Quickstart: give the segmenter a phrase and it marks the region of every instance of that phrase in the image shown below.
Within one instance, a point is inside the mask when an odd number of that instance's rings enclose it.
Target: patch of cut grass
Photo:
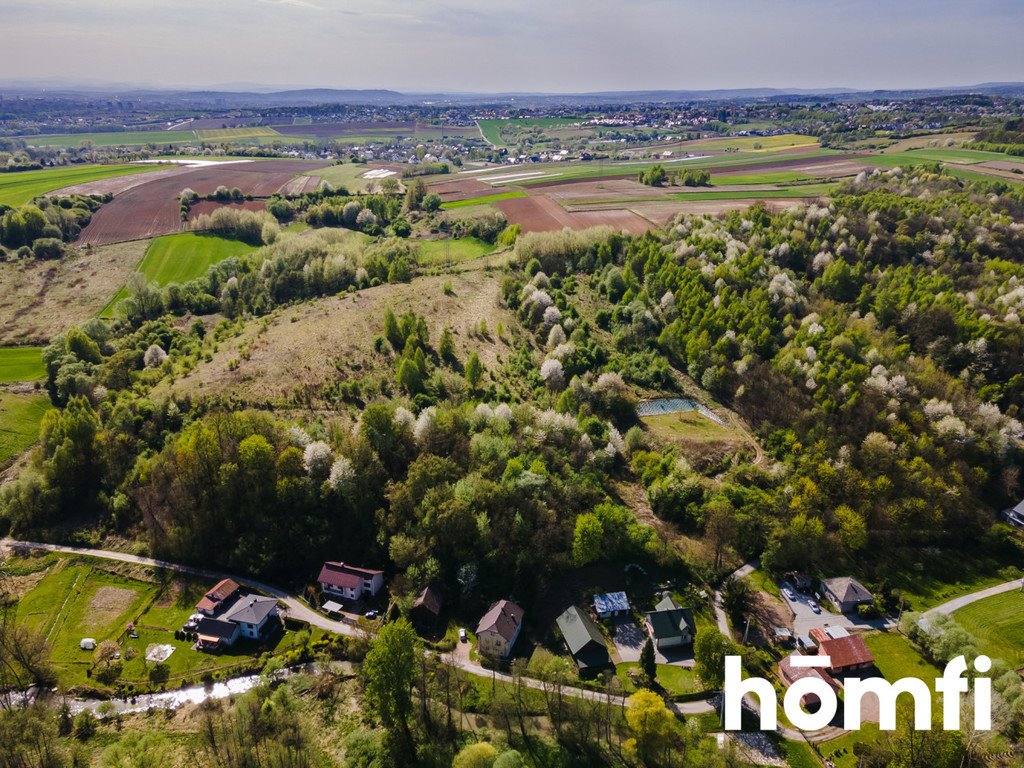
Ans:
[[[712,183],[717,186],[760,184],[772,184],[812,180],[812,177],[797,171],[777,171],[773,172],[733,175],[712,176]]]
[[[646,416],[641,419],[648,429],[669,440],[680,439],[703,441],[735,440],[740,437],[736,431],[727,425],[718,424],[695,410],[685,411],[686,412],[662,414]]]
[[[925,660],[918,652],[908,638],[896,632],[881,632],[864,636],[865,643],[875,658],[875,665],[886,680],[892,682],[905,677],[912,677],[924,680],[931,687],[934,679],[940,674],[940,670]]]
[[[952,617],[971,634],[976,638],[979,650],[993,658],[1000,658],[1012,666],[1024,665],[1024,595],[1018,589],[976,602],[955,612]]]
[[[46,371],[42,358],[42,347],[0,347],[0,383],[7,383],[39,380],[46,376]]]

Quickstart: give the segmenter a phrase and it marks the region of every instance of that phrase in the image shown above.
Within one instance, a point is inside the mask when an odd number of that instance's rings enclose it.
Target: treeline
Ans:
[[[679,170],[666,170],[663,165],[657,164],[639,173],[638,180],[641,184],[658,187],[666,185],[695,187],[700,186],[711,186],[711,176],[709,171],[700,169],[683,171]]]
[[[0,205],[0,245],[24,258],[56,259],[64,255],[64,243],[75,241],[84,227],[88,225],[92,215],[102,204],[113,198],[108,194],[103,196],[89,195],[75,195],[57,198],[41,197],[32,202],[15,208]]]

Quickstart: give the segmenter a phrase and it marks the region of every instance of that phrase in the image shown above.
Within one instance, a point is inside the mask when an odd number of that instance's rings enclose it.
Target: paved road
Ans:
[[[1017,579],[956,598],[955,598],[930,609],[924,613],[929,614],[939,614],[950,615],[960,609],[977,601],[1015,590],[1024,590],[1024,579]]]
[[[733,638],[726,613],[723,606],[721,587],[714,592],[713,604],[716,616],[716,620],[719,631],[732,641]],[[748,562],[734,571],[726,580],[723,580],[723,584],[730,579],[738,579],[743,578],[753,572],[756,568],[756,564]]]

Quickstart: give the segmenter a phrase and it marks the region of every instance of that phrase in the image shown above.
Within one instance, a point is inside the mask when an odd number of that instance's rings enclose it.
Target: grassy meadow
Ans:
[[[0,174],[0,204],[14,207],[28,202],[38,196],[64,187],[107,178],[156,170],[158,166],[151,165],[118,164],[114,165],[80,165]]]
[[[954,613],[953,618],[975,637],[980,651],[992,657],[1001,659],[1013,666],[1024,664],[1024,595],[1015,590],[976,602]]]
[[[429,240],[414,241],[417,254],[417,262],[421,265],[427,266],[436,264],[469,261],[487,255],[495,250],[495,246],[473,237],[467,237],[459,239]]]
[[[49,399],[46,395],[5,393],[0,393],[0,464],[4,464],[17,456],[34,444],[39,437],[39,427],[44,414],[51,408]]]
[[[35,381],[45,377],[46,373],[41,354],[42,347],[0,347],[0,384],[28,381]]]

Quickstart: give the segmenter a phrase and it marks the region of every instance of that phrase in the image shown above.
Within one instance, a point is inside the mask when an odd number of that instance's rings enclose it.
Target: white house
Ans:
[[[371,597],[377,594],[383,586],[384,575],[382,570],[367,569],[349,565],[341,562],[328,561],[324,563],[317,580],[322,591],[327,594],[343,598],[347,600],[358,600],[367,596]]]

